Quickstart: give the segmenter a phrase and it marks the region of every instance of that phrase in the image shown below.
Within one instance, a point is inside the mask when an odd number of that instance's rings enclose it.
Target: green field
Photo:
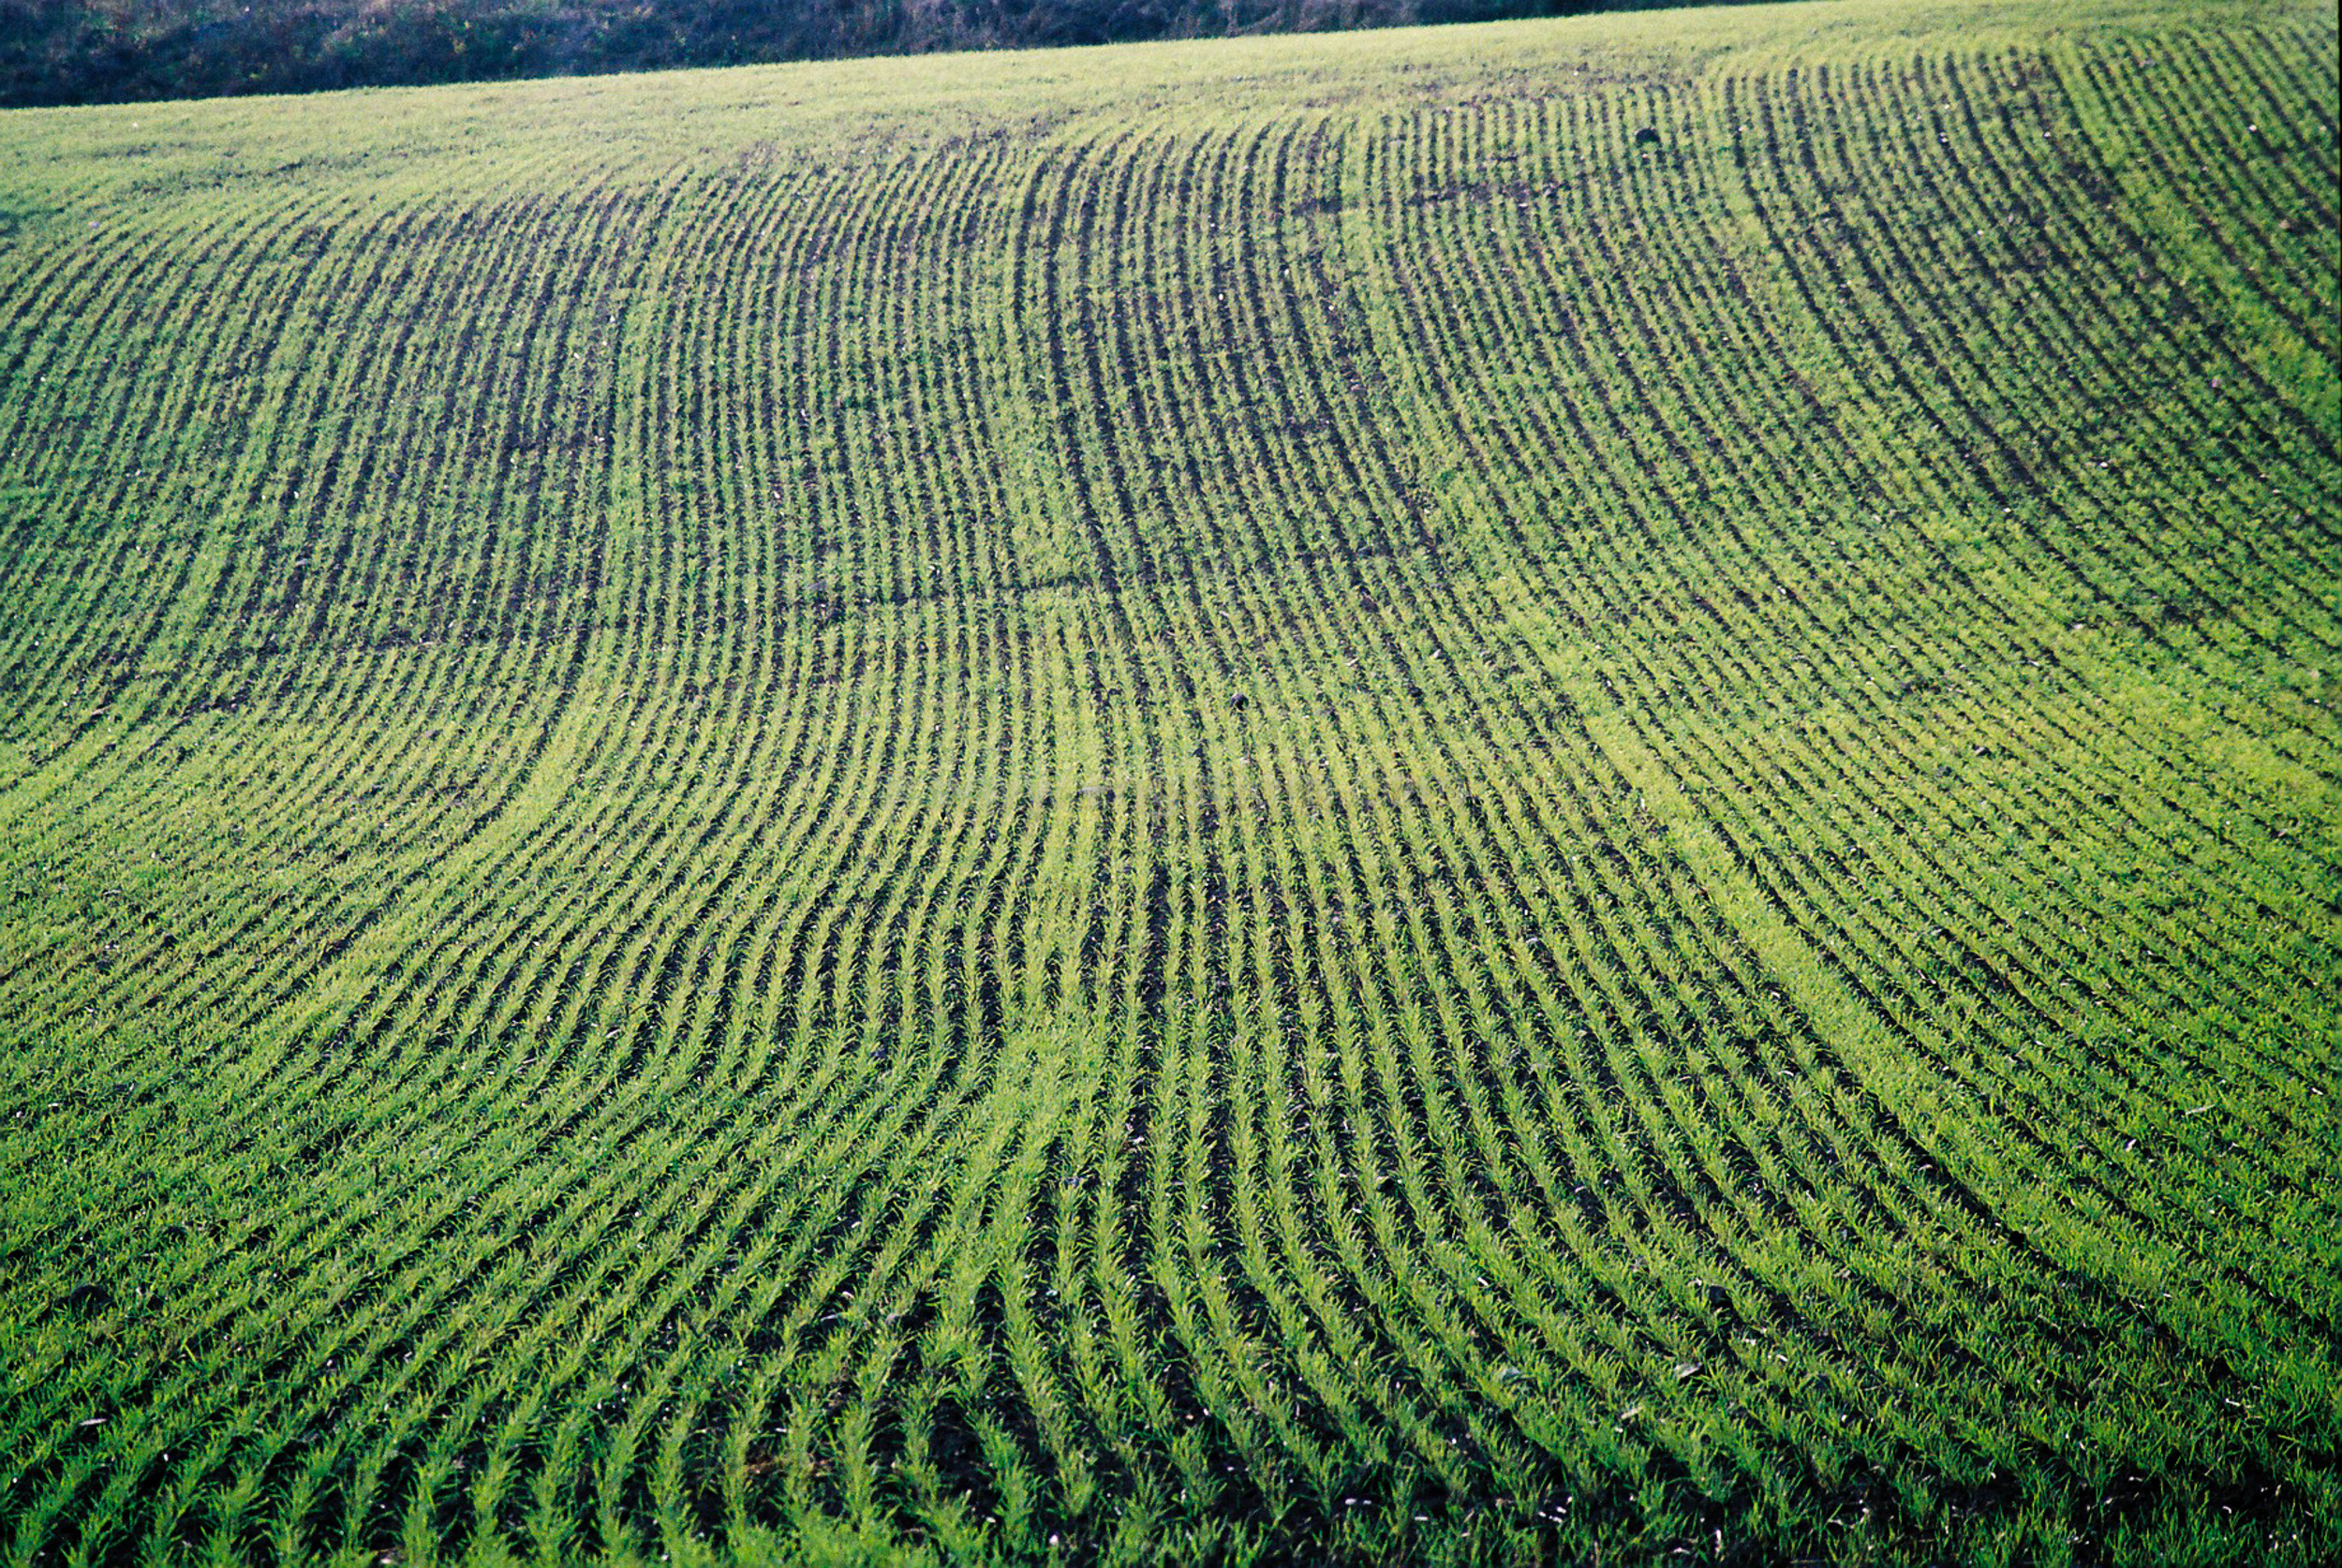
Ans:
[[[2335,18],[2325,4],[1845,2],[1550,23],[0,114],[0,1562],[926,1561],[2316,1563],[2342,1546],[2342,496]]]

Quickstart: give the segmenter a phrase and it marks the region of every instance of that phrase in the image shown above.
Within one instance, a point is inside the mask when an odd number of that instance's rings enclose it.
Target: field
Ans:
[[[2335,18],[2320,4],[1845,2],[1548,23],[0,114],[0,1562],[651,1561],[2319,1562],[2342,1544],[2342,496]]]

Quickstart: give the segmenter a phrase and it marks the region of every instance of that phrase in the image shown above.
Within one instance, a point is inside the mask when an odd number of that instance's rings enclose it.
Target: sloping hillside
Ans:
[[[1599,21],[0,115],[0,1558],[11,1561],[2315,1561],[2341,1551],[2342,407],[2337,407],[2336,23],[2323,5],[1848,3]]]

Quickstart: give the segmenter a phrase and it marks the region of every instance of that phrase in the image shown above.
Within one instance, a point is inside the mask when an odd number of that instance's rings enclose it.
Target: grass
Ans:
[[[2342,1553],[2337,1042],[2342,1042],[2342,538],[2333,17],[2313,6],[1845,3],[1487,27],[0,115],[0,1558],[17,1561],[2316,1561]]]

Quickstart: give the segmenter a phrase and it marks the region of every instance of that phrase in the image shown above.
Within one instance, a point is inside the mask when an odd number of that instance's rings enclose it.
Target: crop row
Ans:
[[[1881,44],[1708,75],[1490,76],[1486,93],[1222,112],[1173,106],[1005,135],[715,155],[535,153],[476,200],[409,184],[231,184],[170,213],[107,215],[0,275],[2,688],[0,1249],[9,1262],[0,1536],[12,1561],[629,1555],[842,1533],[1021,1557],[1586,1555],[1595,1548],[1827,1551],[1830,1534],[2119,1556],[2189,1520],[2212,1549],[2291,1549],[2331,1517],[2336,1285],[2330,1041],[2342,978],[2332,668],[2339,641],[2330,28],[2267,26],[1916,53]]]

